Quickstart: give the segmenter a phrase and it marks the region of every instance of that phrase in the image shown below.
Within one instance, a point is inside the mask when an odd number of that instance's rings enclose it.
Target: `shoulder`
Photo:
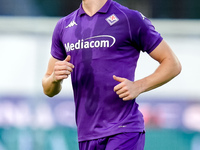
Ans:
[[[126,21],[128,23],[129,27],[130,30],[134,32],[137,32],[142,28],[148,29],[149,27],[150,24],[151,26],[151,21],[147,18],[140,12],[136,10],[130,9],[129,8],[122,5],[118,3],[113,1],[113,9],[116,9],[112,11],[117,12],[120,14],[120,15],[123,22]]]
[[[78,11],[79,10],[77,10],[73,12],[64,17],[60,18],[57,23],[57,26],[64,27],[66,25],[68,25],[72,20],[73,22],[73,20],[75,17]]]
[[[56,36],[57,39],[61,39],[62,37],[63,31],[67,25],[69,25],[75,16],[76,16],[78,9],[77,10],[64,17],[60,18],[57,22],[54,28],[53,34],[54,40]]]
[[[58,20],[56,24],[55,30],[60,30],[58,31],[62,32],[62,28],[63,29],[73,21],[74,21],[78,13],[79,9],[76,10],[66,16],[63,17]]]

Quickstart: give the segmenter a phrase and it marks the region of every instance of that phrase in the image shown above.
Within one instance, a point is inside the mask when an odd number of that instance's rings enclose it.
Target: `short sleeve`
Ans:
[[[59,60],[63,60],[65,59],[67,55],[63,45],[61,37],[62,37],[62,20],[63,19],[59,20],[54,30],[52,38],[51,51],[51,55],[55,58]]]
[[[151,53],[160,43],[163,39],[160,34],[156,31],[154,26],[152,25],[151,21],[142,14],[142,13],[135,11],[134,16],[131,16],[135,18],[130,21],[131,27],[131,31],[132,41],[136,46],[138,50],[142,50],[144,52]]]

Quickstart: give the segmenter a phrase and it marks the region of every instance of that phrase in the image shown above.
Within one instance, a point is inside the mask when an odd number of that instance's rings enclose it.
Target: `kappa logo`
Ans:
[[[69,25],[64,28],[69,28],[75,26],[73,25],[77,25],[77,24],[74,20],[72,21],[71,21]]]
[[[119,21],[119,20],[115,14],[113,14],[107,18],[106,19],[106,20],[111,26],[117,22]]]

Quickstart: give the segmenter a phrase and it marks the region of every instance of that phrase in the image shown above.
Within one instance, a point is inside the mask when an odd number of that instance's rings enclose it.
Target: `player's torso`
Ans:
[[[132,108],[133,103],[131,101],[124,103],[113,90],[114,86],[119,83],[113,79],[113,75],[124,77],[131,80],[134,80],[134,73],[138,57],[139,57],[139,52],[133,45],[131,39],[130,25],[125,15],[121,11],[111,8],[105,13],[97,13],[91,17],[85,14],[81,15],[77,12],[73,13],[68,19],[64,20],[61,40],[67,54],[67,55],[71,55],[71,63],[73,63],[75,67],[71,75],[76,107],[76,118],[80,140],[86,135],[92,135],[94,139],[99,133],[106,135],[107,133],[106,129],[110,129],[116,122],[116,132],[118,132],[118,124],[119,120],[124,120],[124,116],[128,116],[128,115]]]
[[[122,12],[114,10],[111,7],[107,13],[97,13],[91,17],[86,14],[80,15],[77,10],[70,18],[66,19],[63,23],[64,23],[61,40],[67,54],[67,55],[71,55],[71,63],[73,63],[75,67],[72,73],[72,80],[75,96],[81,93],[85,94],[89,91],[93,94],[96,86],[100,87],[104,87],[102,91],[102,99],[107,99],[106,96],[105,90],[107,91],[111,91],[116,83],[111,76],[115,75],[127,78],[127,79],[134,80],[134,73],[139,55],[139,52],[132,44],[130,32],[130,27],[128,21],[126,17]],[[82,95],[80,98],[87,97],[89,96]]]

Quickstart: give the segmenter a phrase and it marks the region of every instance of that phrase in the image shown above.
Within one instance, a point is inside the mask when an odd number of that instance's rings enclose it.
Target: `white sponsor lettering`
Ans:
[[[107,35],[98,35],[100,36],[95,36],[87,38],[84,40],[79,40],[75,43],[69,43],[69,42],[64,44],[65,48],[65,49],[67,52],[75,50],[84,49],[93,48],[97,48],[101,47],[102,48],[111,47],[115,44],[116,40],[113,36]]]

